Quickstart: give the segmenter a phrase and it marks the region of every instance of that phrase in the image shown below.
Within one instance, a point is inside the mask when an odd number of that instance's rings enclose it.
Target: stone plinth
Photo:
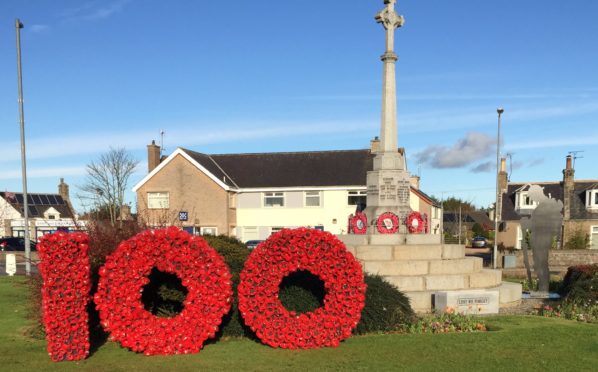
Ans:
[[[417,312],[433,312],[434,296],[439,292],[466,291],[493,291],[497,293],[499,307],[513,306],[521,300],[521,284],[502,283],[502,272],[499,270],[483,269],[482,258],[465,256],[465,247],[461,245],[440,243],[440,237],[436,235],[396,234],[390,235],[341,235],[337,236],[346,244],[348,250],[361,262],[365,272],[382,276],[390,283],[396,286],[410,298],[412,307]]]

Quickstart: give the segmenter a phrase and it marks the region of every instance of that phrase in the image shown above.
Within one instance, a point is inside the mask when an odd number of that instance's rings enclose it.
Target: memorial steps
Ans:
[[[429,243],[440,238],[432,235],[404,236],[397,239],[397,235],[346,235],[338,237],[346,243],[347,248],[361,263],[365,272],[382,276],[389,282],[396,286],[410,298],[412,308],[417,312],[433,312],[433,297],[437,291],[454,291],[467,290],[498,291],[500,308],[518,304],[521,298],[521,284],[502,282],[502,270],[483,269],[483,258],[465,256],[465,249],[464,245]],[[392,241],[401,241],[401,245],[388,244]]]

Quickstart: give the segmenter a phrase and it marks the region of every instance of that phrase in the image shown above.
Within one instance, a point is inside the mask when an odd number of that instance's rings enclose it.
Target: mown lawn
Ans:
[[[53,371],[57,370],[98,371],[244,371],[296,370],[301,371],[340,370],[366,370],[370,371],[393,370],[510,370],[541,370],[598,371],[598,326],[559,319],[550,319],[530,316],[520,317],[495,317],[486,319],[491,331],[486,333],[427,335],[374,335],[353,337],[343,342],[340,347],[315,350],[291,351],[271,348],[249,340],[221,340],[208,344],[199,354],[164,357],[147,357],[133,353],[111,342],[104,344],[85,361],[52,363],[47,355],[45,341],[28,339],[23,332],[29,324],[25,316],[26,289],[23,285],[23,278],[13,278],[1,277],[0,285],[0,371]]]

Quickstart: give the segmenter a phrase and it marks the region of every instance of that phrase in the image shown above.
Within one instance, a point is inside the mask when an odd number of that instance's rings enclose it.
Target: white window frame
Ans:
[[[586,191],[586,208],[589,209],[598,209],[598,189],[592,189]]]
[[[147,201],[148,209],[169,209],[169,192],[147,192]]]
[[[351,190],[353,191],[348,191],[347,196],[347,205],[350,206],[354,206],[358,204],[352,204],[349,202],[349,198],[352,196],[367,196],[367,191],[365,190]]]
[[[286,196],[284,192],[266,192],[262,193],[262,202],[264,207],[267,208],[280,208],[285,206],[285,196]],[[267,201],[270,198],[277,198],[275,199],[281,198],[282,200],[281,205],[268,204]]]
[[[200,234],[203,235],[210,235],[217,236],[218,234],[218,228],[213,226],[206,226],[200,228]]]
[[[526,191],[522,191],[517,194],[517,198],[516,203],[517,209],[533,209],[537,207],[538,203],[534,201],[532,201],[529,197],[529,193]],[[529,204],[524,203],[529,199]]]
[[[322,205],[322,192],[320,191],[305,191],[304,194],[304,206],[308,208],[314,208],[321,207]],[[317,196],[317,205],[308,205],[308,199],[315,199]]]

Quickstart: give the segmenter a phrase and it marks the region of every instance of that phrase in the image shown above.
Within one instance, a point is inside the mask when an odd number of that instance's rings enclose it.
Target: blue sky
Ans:
[[[0,190],[21,191],[14,19],[18,17],[24,24],[22,44],[29,183],[30,192],[55,192],[60,177],[64,177],[74,195],[84,180],[84,166],[111,146],[129,149],[141,164],[130,185],[142,179],[146,170],[146,145],[164,129],[166,154],[180,146],[207,153],[298,151],[366,148],[379,129],[384,30],[373,18],[383,7],[383,0],[227,1],[181,1],[129,0],[80,1],[4,0],[0,3],[0,114],[2,153],[0,157]],[[407,148],[409,171],[421,174],[423,191],[439,196],[455,195],[486,207],[494,198],[494,164],[498,106],[503,106],[503,154],[511,153],[513,168],[512,181],[560,181],[568,151],[583,150],[576,162],[577,179],[598,179],[598,60],[598,1],[508,0],[485,1],[398,0],[397,11],[407,19],[396,35],[399,145]]]

